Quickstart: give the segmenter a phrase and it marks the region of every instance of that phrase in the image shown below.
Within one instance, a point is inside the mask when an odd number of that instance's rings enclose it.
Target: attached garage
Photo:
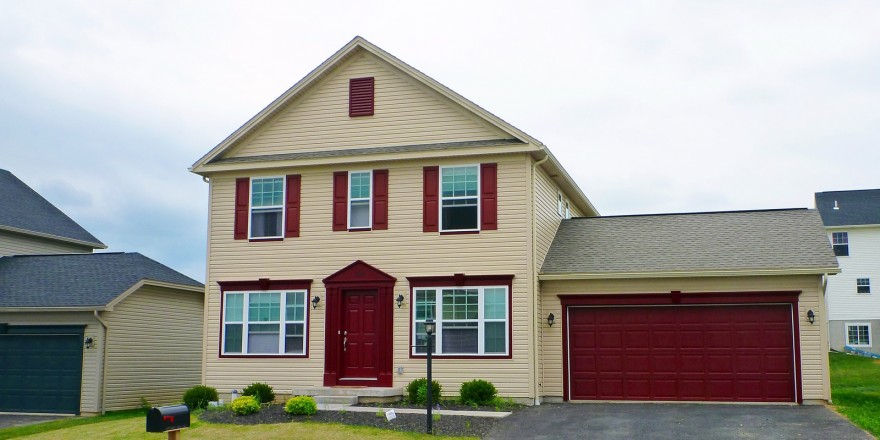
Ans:
[[[801,402],[830,399],[823,278],[839,271],[817,214],[809,210],[762,211],[588,218],[563,220],[540,273],[542,316],[553,314],[561,325],[542,328],[541,340],[544,398],[577,401],[622,401]]]
[[[0,326],[0,380],[0,412],[62,413],[78,414],[80,404],[83,351],[82,346],[84,326],[7,326]]]

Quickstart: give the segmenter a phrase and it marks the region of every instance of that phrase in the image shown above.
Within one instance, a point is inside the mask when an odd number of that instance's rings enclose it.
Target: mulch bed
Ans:
[[[313,416],[296,416],[285,413],[282,405],[275,404],[265,407],[255,414],[240,416],[227,409],[221,410],[206,410],[198,417],[203,421],[211,423],[222,423],[246,425],[259,424],[312,422],[325,423],[340,423],[349,425],[368,426],[406,432],[426,432],[426,414],[398,414],[396,419],[387,422],[382,409],[394,408],[393,404],[376,405],[376,412],[334,411],[319,411]],[[440,435],[485,437],[500,419],[486,417],[442,415],[438,418],[435,414],[433,425],[434,433]],[[462,407],[466,410],[476,410],[472,407]],[[447,407],[441,409],[453,409]]]

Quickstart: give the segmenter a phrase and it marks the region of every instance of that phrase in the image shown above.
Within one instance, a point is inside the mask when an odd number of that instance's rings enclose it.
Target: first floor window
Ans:
[[[231,292],[225,293],[223,336],[223,354],[274,354],[305,355],[305,329],[307,310],[306,304],[307,292],[303,290],[291,291]]]
[[[441,231],[473,231],[479,229],[479,214],[478,210],[479,202],[479,189],[478,166],[466,166],[440,167],[440,181],[441,195],[440,199],[441,217]]]
[[[284,189],[283,178],[279,177],[251,179],[250,228],[250,238],[277,238],[282,236]]]
[[[864,294],[871,294],[870,280],[869,278],[857,278],[857,293]]]
[[[835,256],[849,256],[848,243],[848,232],[832,232],[832,243]]]
[[[847,334],[847,345],[854,346],[871,346],[870,333],[870,324],[866,323],[855,323],[853,324],[846,324]]]
[[[437,323],[435,337],[434,353],[441,355],[508,355],[509,327],[508,305],[509,301],[509,289],[505,286],[478,287],[415,288],[413,292],[415,310],[413,328],[414,342],[413,354],[423,354],[427,352],[426,345],[427,339],[424,324],[427,319],[432,319]]]

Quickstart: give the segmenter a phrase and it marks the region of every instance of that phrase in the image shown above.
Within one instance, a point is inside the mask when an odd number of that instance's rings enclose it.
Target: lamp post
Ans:
[[[425,321],[425,329],[427,336],[427,387],[426,391],[427,409],[427,434],[432,434],[432,356],[433,346],[432,341],[436,326],[435,322],[431,318]]]

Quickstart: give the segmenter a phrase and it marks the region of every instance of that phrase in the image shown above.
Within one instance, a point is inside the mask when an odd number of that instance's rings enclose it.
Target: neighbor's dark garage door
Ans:
[[[24,326],[9,326],[6,333],[0,333],[0,412],[62,413],[79,414],[82,373],[83,327],[61,326],[50,327]]]
[[[796,385],[791,304],[780,305],[710,305],[690,306],[568,307],[568,322],[569,400],[635,400],[789,402],[796,401]]]

